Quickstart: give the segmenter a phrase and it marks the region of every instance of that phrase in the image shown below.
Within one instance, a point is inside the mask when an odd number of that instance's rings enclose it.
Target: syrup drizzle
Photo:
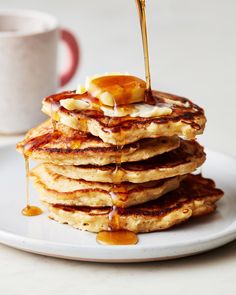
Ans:
[[[121,208],[116,205],[119,195],[121,192],[117,191],[116,190],[114,185],[112,191],[110,191],[110,195],[113,203],[112,209],[108,215],[109,221],[108,225],[110,230],[106,231],[102,231],[97,234],[97,239],[96,237],[97,242],[103,245],[133,245],[137,243],[138,241],[137,235],[134,232],[127,230],[122,229],[120,212],[122,212],[122,208]],[[127,193],[126,191],[121,194],[126,196],[124,197],[126,199]]]
[[[137,235],[133,232],[126,230],[122,229],[121,218],[122,208],[119,207],[119,200],[123,201],[127,200],[128,192],[125,185],[120,186],[121,180],[121,175],[119,172],[121,168],[122,158],[122,152],[123,146],[117,146],[117,150],[115,156],[115,161],[116,165],[113,172],[113,176],[117,183],[113,185],[109,193],[112,201],[112,208],[108,216],[108,225],[109,231],[102,231],[98,233],[96,239],[98,243],[105,245],[129,245],[136,244],[138,241]]]
[[[115,183],[109,192],[112,202],[112,207],[110,212],[108,216],[108,231],[102,231],[98,233],[96,238],[97,242],[103,245],[132,245],[137,243],[138,241],[137,235],[133,232],[126,230],[122,229],[122,225],[121,218],[122,210],[119,200],[123,201],[127,200],[128,195],[128,191],[124,185],[120,186],[122,179],[121,167],[122,163],[122,154],[123,146],[117,145],[115,155],[115,168],[113,171],[113,178]],[[116,108],[116,102],[113,107]]]
[[[36,206],[31,206],[30,203],[29,186],[29,159],[27,155],[25,153],[24,155],[25,164],[26,178],[26,207],[22,209],[22,215],[27,216],[36,216],[42,214],[43,211],[38,207]]]
[[[24,146],[23,151],[25,163],[26,185],[26,207],[22,209],[21,213],[25,216],[35,216],[39,215],[43,213],[42,209],[36,206],[34,206],[30,205],[29,183],[29,156],[33,149],[40,146],[46,142],[55,135],[58,136],[57,128],[58,114],[57,112],[58,108],[58,104],[53,104],[52,102],[51,107],[51,113],[52,127],[53,127],[50,133],[39,136],[26,143]]]

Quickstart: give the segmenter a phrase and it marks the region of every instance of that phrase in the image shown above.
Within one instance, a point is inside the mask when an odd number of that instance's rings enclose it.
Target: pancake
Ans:
[[[157,105],[171,108],[172,114],[153,117],[133,117],[129,116],[119,117],[115,117],[105,116],[101,109],[77,110],[73,110],[69,111],[60,105],[60,100],[68,98],[83,99],[85,98],[91,101],[97,98],[93,98],[89,97],[88,93],[80,95],[75,93],[75,91],[68,91],[46,97],[43,101],[42,111],[56,120],[72,128],[88,132],[99,137],[105,142],[116,145],[123,145],[138,141],[143,138],[156,138],[162,136],[172,136],[176,135],[185,137],[187,139],[194,139],[197,135],[202,133],[204,129],[206,120],[203,109],[193,103],[189,100],[178,96],[157,91],[153,91],[154,98],[158,101]]]
[[[31,159],[42,162],[48,162],[60,165],[86,165],[90,164],[95,165],[106,165],[111,163],[122,162],[126,162],[144,160],[149,158],[177,148],[181,142],[177,136],[169,137],[162,137],[154,139],[143,139],[137,142],[119,148],[115,146],[105,143],[99,138],[90,134],[82,133],[58,123],[58,130],[54,131],[50,119],[37,127],[30,130],[26,135],[24,140],[17,144],[17,150],[22,153],[24,153]]]
[[[185,174],[193,172],[197,168],[202,165],[205,160],[205,154],[202,147],[196,141],[191,141],[181,140],[180,147],[167,153],[162,154],[144,161],[125,163],[119,166],[112,165],[100,166],[87,165],[81,166],[70,166],[56,165],[49,163],[45,164],[46,167],[55,173],[74,179],[83,179],[87,181],[105,182],[114,183],[124,182],[141,183]]]
[[[192,217],[197,217],[215,212],[216,206],[216,202],[222,197],[223,193],[220,189],[215,188],[215,184],[212,180],[203,178],[201,175],[188,175],[181,183],[179,188],[153,201],[144,204],[123,209],[119,209],[120,217],[120,224],[121,228],[135,232],[147,232],[164,230],[186,221]],[[78,229],[85,230],[92,232],[98,232],[104,230],[108,230],[110,207],[100,208],[95,208],[74,206],[52,205],[45,203],[48,208],[50,213],[49,217],[61,223],[66,223]]]
[[[168,192],[177,188],[183,178],[179,176],[163,180],[141,183],[143,184],[134,184],[127,182],[115,185],[110,183],[92,182],[72,179],[53,173],[45,164],[41,164],[31,170],[30,175],[34,182],[35,187],[38,191],[40,195],[40,200],[52,204],[60,204],[95,207],[100,206],[112,206],[113,204],[119,207],[126,207],[146,202],[157,198]]]

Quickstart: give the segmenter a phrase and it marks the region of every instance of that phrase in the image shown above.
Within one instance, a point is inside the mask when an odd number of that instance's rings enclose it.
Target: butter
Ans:
[[[184,104],[183,102],[172,99],[169,99],[167,98],[165,99],[166,103],[171,103],[169,104],[176,105],[182,107],[189,108],[190,106],[190,104],[187,100]]]
[[[106,91],[107,92],[102,92],[97,95],[97,96],[103,105],[113,106],[114,104],[114,98],[112,94]]]
[[[130,107],[125,108],[121,107],[111,108],[112,107],[102,106],[101,108],[104,113],[105,116],[114,117],[122,117],[126,116],[135,117],[142,117],[146,118],[151,117],[157,117],[166,115],[170,115],[172,113],[172,109],[166,106],[156,106],[150,105],[143,103],[137,103],[139,104],[134,104]]]
[[[141,79],[137,77],[125,74],[115,73],[109,73],[102,76],[95,76],[86,78],[85,89],[93,96],[99,99],[103,105],[111,106],[115,106],[140,102],[144,102],[144,96],[146,88],[146,82]]]
[[[132,117],[146,117],[144,118],[153,117],[157,117],[166,115],[170,115],[172,113],[172,109],[166,106],[155,106],[142,103],[143,104],[137,104],[136,107],[137,112],[135,114],[135,112],[130,115]]]
[[[60,104],[66,109],[70,111],[75,110],[84,110],[89,108],[90,106],[89,102],[82,100],[75,99],[71,98],[66,98],[68,99],[64,99],[60,100]]]

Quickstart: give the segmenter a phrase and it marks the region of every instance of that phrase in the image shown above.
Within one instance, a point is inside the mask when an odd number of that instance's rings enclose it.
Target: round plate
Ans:
[[[47,212],[40,216],[32,217],[25,217],[21,215],[21,210],[25,205],[25,176],[24,163],[22,157],[15,151],[15,147],[11,145],[0,148],[0,168],[1,190],[0,205],[1,209],[0,220],[0,242],[7,245],[23,250],[31,252],[45,255],[70,259],[90,261],[109,262],[131,262],[148,261],[170,259],[200,253],[223,245],[235,239],[236,237],[236,200],[235,196],[236,188],[236,160],[225,155],[212,151],[208,151],[207,160],[203,167],[203,175],[211,178],[215,180],[218,187],[223,189],[225,193],[224,198],[218,202],[218,209],[214,214],[197,219],[192,220],[182,225],[166,231],[144,234],[139,234],[139,244],[130,246],[103,246],[96,243],[96,235],[92,233],[79,231],[67,225],[61,225],[47,218]],[[38,205],[37,194],[31,187],[31,203]]]

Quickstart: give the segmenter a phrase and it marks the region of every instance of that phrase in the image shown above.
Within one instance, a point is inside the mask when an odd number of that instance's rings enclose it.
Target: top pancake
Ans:
[[[126,145],[121,148],[105,143],[98,137],[96,137],[88,133],[82,133],[59,123],[57,127],[59,129],[55,131],[54,130],[50,119],[42,124],[30,130],[26,135],[24,140],[16,145],[18,151],[27,155],[31,159],[42,162],[47,162],[62,165],[86,165],[90,164],[95,165],[106,165],[112,163],[121,162],[127,162],[144,160],[157,155],[170,151],[179,147],[180,141],[178,137],[164,137],[149,139],[142,139],[134,143]]]
[[[143,138],[156,138],[162,136],[171,136],[176,135],[184,137],[187,139],[194,139],[196,135],[201,134],[204,129],[206,120],[203,109],[193,103],[189,99],[166,93],[157,91],[153,91],[154,98],[158,101],[157,105],[166,105],[173,110],[170,115],[165,115],[154,117],[132,117],[128,116],[122,117],[113,117],[105,116],[101,110],[76,110],[70,111],[60,106],[60,100],[68,98],[80,99],[84,98],[91,100],[95,98],[89,97],[88,93],[80,95],[75,93],[75,91],[67,91],[47,97],[43,101],[43,106],[42,111],[56,120],[72,128],[85,131],[99,137],[105,142],[116,145],[123,145],[131,143]]]

